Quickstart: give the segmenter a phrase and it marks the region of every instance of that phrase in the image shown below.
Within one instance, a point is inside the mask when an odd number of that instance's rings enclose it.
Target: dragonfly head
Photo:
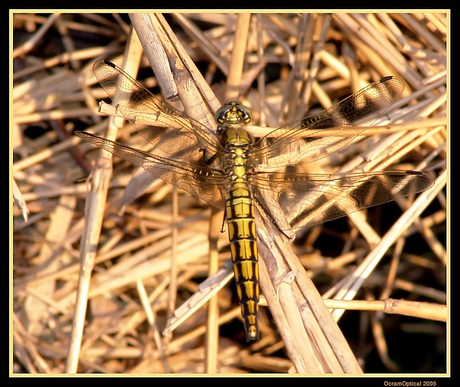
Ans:
[[[229,103],[224,105],[217,110],[215,114],[215,119],[219,126],[219,130],[224,130],[228,128],[234,127],[241,127],[246,125],[252,120],[252,115],[250,109],[236,101],[232,101]]]

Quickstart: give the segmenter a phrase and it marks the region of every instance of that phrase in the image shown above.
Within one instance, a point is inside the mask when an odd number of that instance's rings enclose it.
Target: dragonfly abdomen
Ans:
[[[259,294],[259,286],[258,257],[256,238],[256,231],[254,215],[254,207],[250,190],[246,182],[234,182],[228,190],[226,204],[226,216],[227,220],[231,253],[235,278],[236,287],[247,336],[247,341],[253,340],[257,340],[259,335],[257,318]]]

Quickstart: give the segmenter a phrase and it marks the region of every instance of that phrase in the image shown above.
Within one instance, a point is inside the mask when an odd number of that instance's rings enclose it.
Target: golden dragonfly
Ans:
[[[338,218],[359,210],[393,200],[395,195],[407,196],[430,188],[434,181],[427,173],[413,170],[338,174],[305,173],[292,171],[292,166],[310,162],[327,156],[348,144],[389,107],[401,95],[405,82],[397,76],[387,76],[339,102],[334,108],[314,115],[306,116],[293,124],[275,129],[256,141],[249,133],[246,127],[252,118],[250,109],[235,101],[224,105],[215,112],[216,128],[209,128],[163,102],[113,63],[100,59],[92,66],[95,76],[112,101],[113,114],[125,117],[141,135],[154,145],[153,150],[148,153],[84,132],[76,132],[77,136],[146,170],[155,176],[186,191],[223,211],[227,224],[237,292],[248,342],[259,338],[258,320],[259,282],[256,224],[259,217],[266,217],[286,236],[292,238],[294,230],[305,224],[312,225]]]

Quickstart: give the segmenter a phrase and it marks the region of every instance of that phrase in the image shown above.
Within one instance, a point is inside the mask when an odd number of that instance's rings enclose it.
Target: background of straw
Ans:
[[[202,12],[185,14],[37,14],[11,13],[13,45],[11,144],[13,159],[11,189],[15,202],[10,233],[12,244],[11,373],[244,373],[362,373],[448,373],[447,293],[449,275],[446,248],[446,99],[448,12],[421,13],[243,14]],[[114,61],[134,76],[140,66],[139,80],[158,94],[158,83],[167,97],[177,95],[188,114],[213,127],[212,114],[222,103],[243,94],[243,102],[254,110],[254,135],[302,117],[311,106],[325,108],[385,75],[401,75],[407,83],[405,93],[388,113],[398,123],[365,131],[370,135],[312,166],[313,171],[333,172],[345,166],[366,170],[413,169],[428,170],[436,180],[433,188],[413,198],[376,207],[299,233],[298,239],[275,257],[276,234],[261,243],[261,286],[270,308],[260,306],[261,340],[247,345],[231,280],[227,234],[221,234],[222,214],[168,185],[141,174],[131,181],[135,168],[118,158],[109,156],[72,135],[73,129],[88,130],[146,151],[149,147],[130,125],[97,114],[97,102],[106,97],[90,70],[95,60],[102,57]],[[161,334],[177,306],[186,310],[202,305],[165,338]],[[171,58],[182,77],[171,71]],[[153,74],[146,57],[156,66]]]

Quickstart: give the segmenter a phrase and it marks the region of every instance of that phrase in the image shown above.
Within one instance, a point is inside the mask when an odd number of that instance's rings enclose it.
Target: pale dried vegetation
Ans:
[[[13,56],[11,124],[13,219],[11,224],[12,322],[11,373],[226,373],[275,373],[448,372],[448,297],[449,278],[446,230],[447,46],[450,16],[448,12],[416,13],[232,14],[198,13],[179,14],[37,14],[13,13]],[[434,179],[433,187],[419,195],[354,214],[347,218],[302,230],[293,244],[281,242],[275,230],[260,228],[261,284],[260,341],[247,344],[231,277],[227,234],[221,233],[223,214],[158,180],[149,182],[130,165],[115,156],[102,153],[72,134],[75,129],[90,131],[147,151],[149,145],[128,126],[98,114],[97,103],[106,96],[90,70],[97,58],[107,58],[134,74],[148,87],[160,85],[165,97],[180,95],[173,104],[213,127],[212,114],[224,100],[239,98],[255,112],[254,135],[302,117],[311,107],[324,109],[362,87],[387,75],[400,75],[406,82],[405,92],[389,111],[384,128],[370,128],[362,139],[311,167],[330,173],[346,166],[353,170],[414,169],[428,171]],[[146,58],[154,62],[156,79]]]

